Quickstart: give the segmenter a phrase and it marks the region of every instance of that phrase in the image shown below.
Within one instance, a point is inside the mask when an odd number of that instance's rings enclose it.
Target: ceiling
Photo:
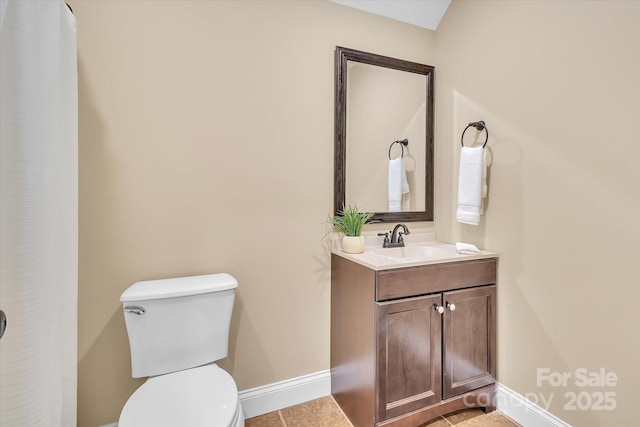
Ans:
[[[329,0],[335,3],[354,8],[400,21],[432,30],[436,30],[449,5],[452,0]]]

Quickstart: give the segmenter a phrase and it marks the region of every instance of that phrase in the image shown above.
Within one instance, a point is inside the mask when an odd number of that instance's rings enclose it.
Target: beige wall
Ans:
[[[130,379],[129,350],[119,296],[129,285],[140,280],[226,271],[237,277],[239,286],[232,326],[229,358],[219,364],[234,375],[240,390],[329,369],[329,254],[325,245],[326,219],[333,209],[333,159],[334,47],[339,45],[429,64],[434,63],[435,33],[323,1],[70,1],[78,22],[80,120],[80,221],[78,426],[91,427],[116,421],[125,401],[142,381]]]
[[[640,175],[637,161],[640,155],[640,1],[454,1],[436,32],[437,53],[436,224],[440,239],[470,241],[499,252],[499,381],[522,394],[536,393],[552,401],[550,411],[576,427],[638,425],[640,386]],[[467,122],[485,119],[491,135],[489,143],[494,159],[490,174],[488,210],[479,228],[455,223],[456,179],[460,134]],[[618,375],[618,386],[610,388],[576,388],[574,375],[563,389],[537,385],[537,368],[573,373],[581,367],[593,372],[603,368]],[[586,392],[591,396],[602,391],[615,391],[616,411],[586,411],[562,409],[569,401],[563,393]]]

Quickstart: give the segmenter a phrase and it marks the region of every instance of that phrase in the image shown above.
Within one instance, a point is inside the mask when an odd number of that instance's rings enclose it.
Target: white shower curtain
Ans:
[[[0,0],[0,307],[7,315],[7,329],[0,341],[0,423],[1,427],[76,426],[77,318],[77,188],[77,66],[75,18],[62,0]]]

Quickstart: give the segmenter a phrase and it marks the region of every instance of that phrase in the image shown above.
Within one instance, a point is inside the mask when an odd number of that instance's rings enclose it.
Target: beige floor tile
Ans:
[[[451,427],[451,424],[442,417],[439,417],[435,419],[424,424],[422,424],[418,427]]]
[[[331,396],[320,398],[291,407],[280,410],[287,427],[351,427],[351,423],[348,421]]]
[[[499,411],[494,411],[486,416],[490,419],[494,418],[500,420],[501,420],[501,422],[505,423],[504,426],[509,427],[522,427],[521,425],[510,418],[506,416],[506,415]]]
[[[456,425],[462,422],[486,414],[481,409],[477,409],[467,409],[444,415],[444,418],[452,424]]]
[[[314,400],[257,417],[246,420],[245,427],[353,427],[330,395],[322,398]],[[420,427],[450,427],[454,425],[458,427],[522,427],[503,414],[497,411],[486,414],[479,409],[469,409],[446,415],[421,425]]]
[[[518,427],[519,425],[498,411],[495,411],[488,414],[475,417],[457,424],[456,423],[456,427]]]
[[[280,416],[277,411],[269,413],[260,416],[248,419],[245,422],[245,427],[284,427],[283,423]]]

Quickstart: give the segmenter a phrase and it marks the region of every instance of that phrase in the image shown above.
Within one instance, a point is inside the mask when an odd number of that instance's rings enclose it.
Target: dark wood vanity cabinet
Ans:
[[[441,400],[441,351],[442,345],[441,332],[442,316],[433,308],[441,305],[441,295],[432,295],[405,299],[376,304],[375,313],[377,319],[376,368],[377,391],[376,420],[384,420],[437,403]]]
[[[443,400],[495,383],[495,361],[496,287],[494,285],[443,293],[445,309],[443,327]],[[447,306],[455,304],[455,311],[451,312]]]
[[[438,416],[460,409],[477,406],[492,410],[495,378],[496,258],[379,271],[375,271],[334,254],[332,258],[331,335],[331,366],[332,394],[356,427],[387,426],[415,427]]]

